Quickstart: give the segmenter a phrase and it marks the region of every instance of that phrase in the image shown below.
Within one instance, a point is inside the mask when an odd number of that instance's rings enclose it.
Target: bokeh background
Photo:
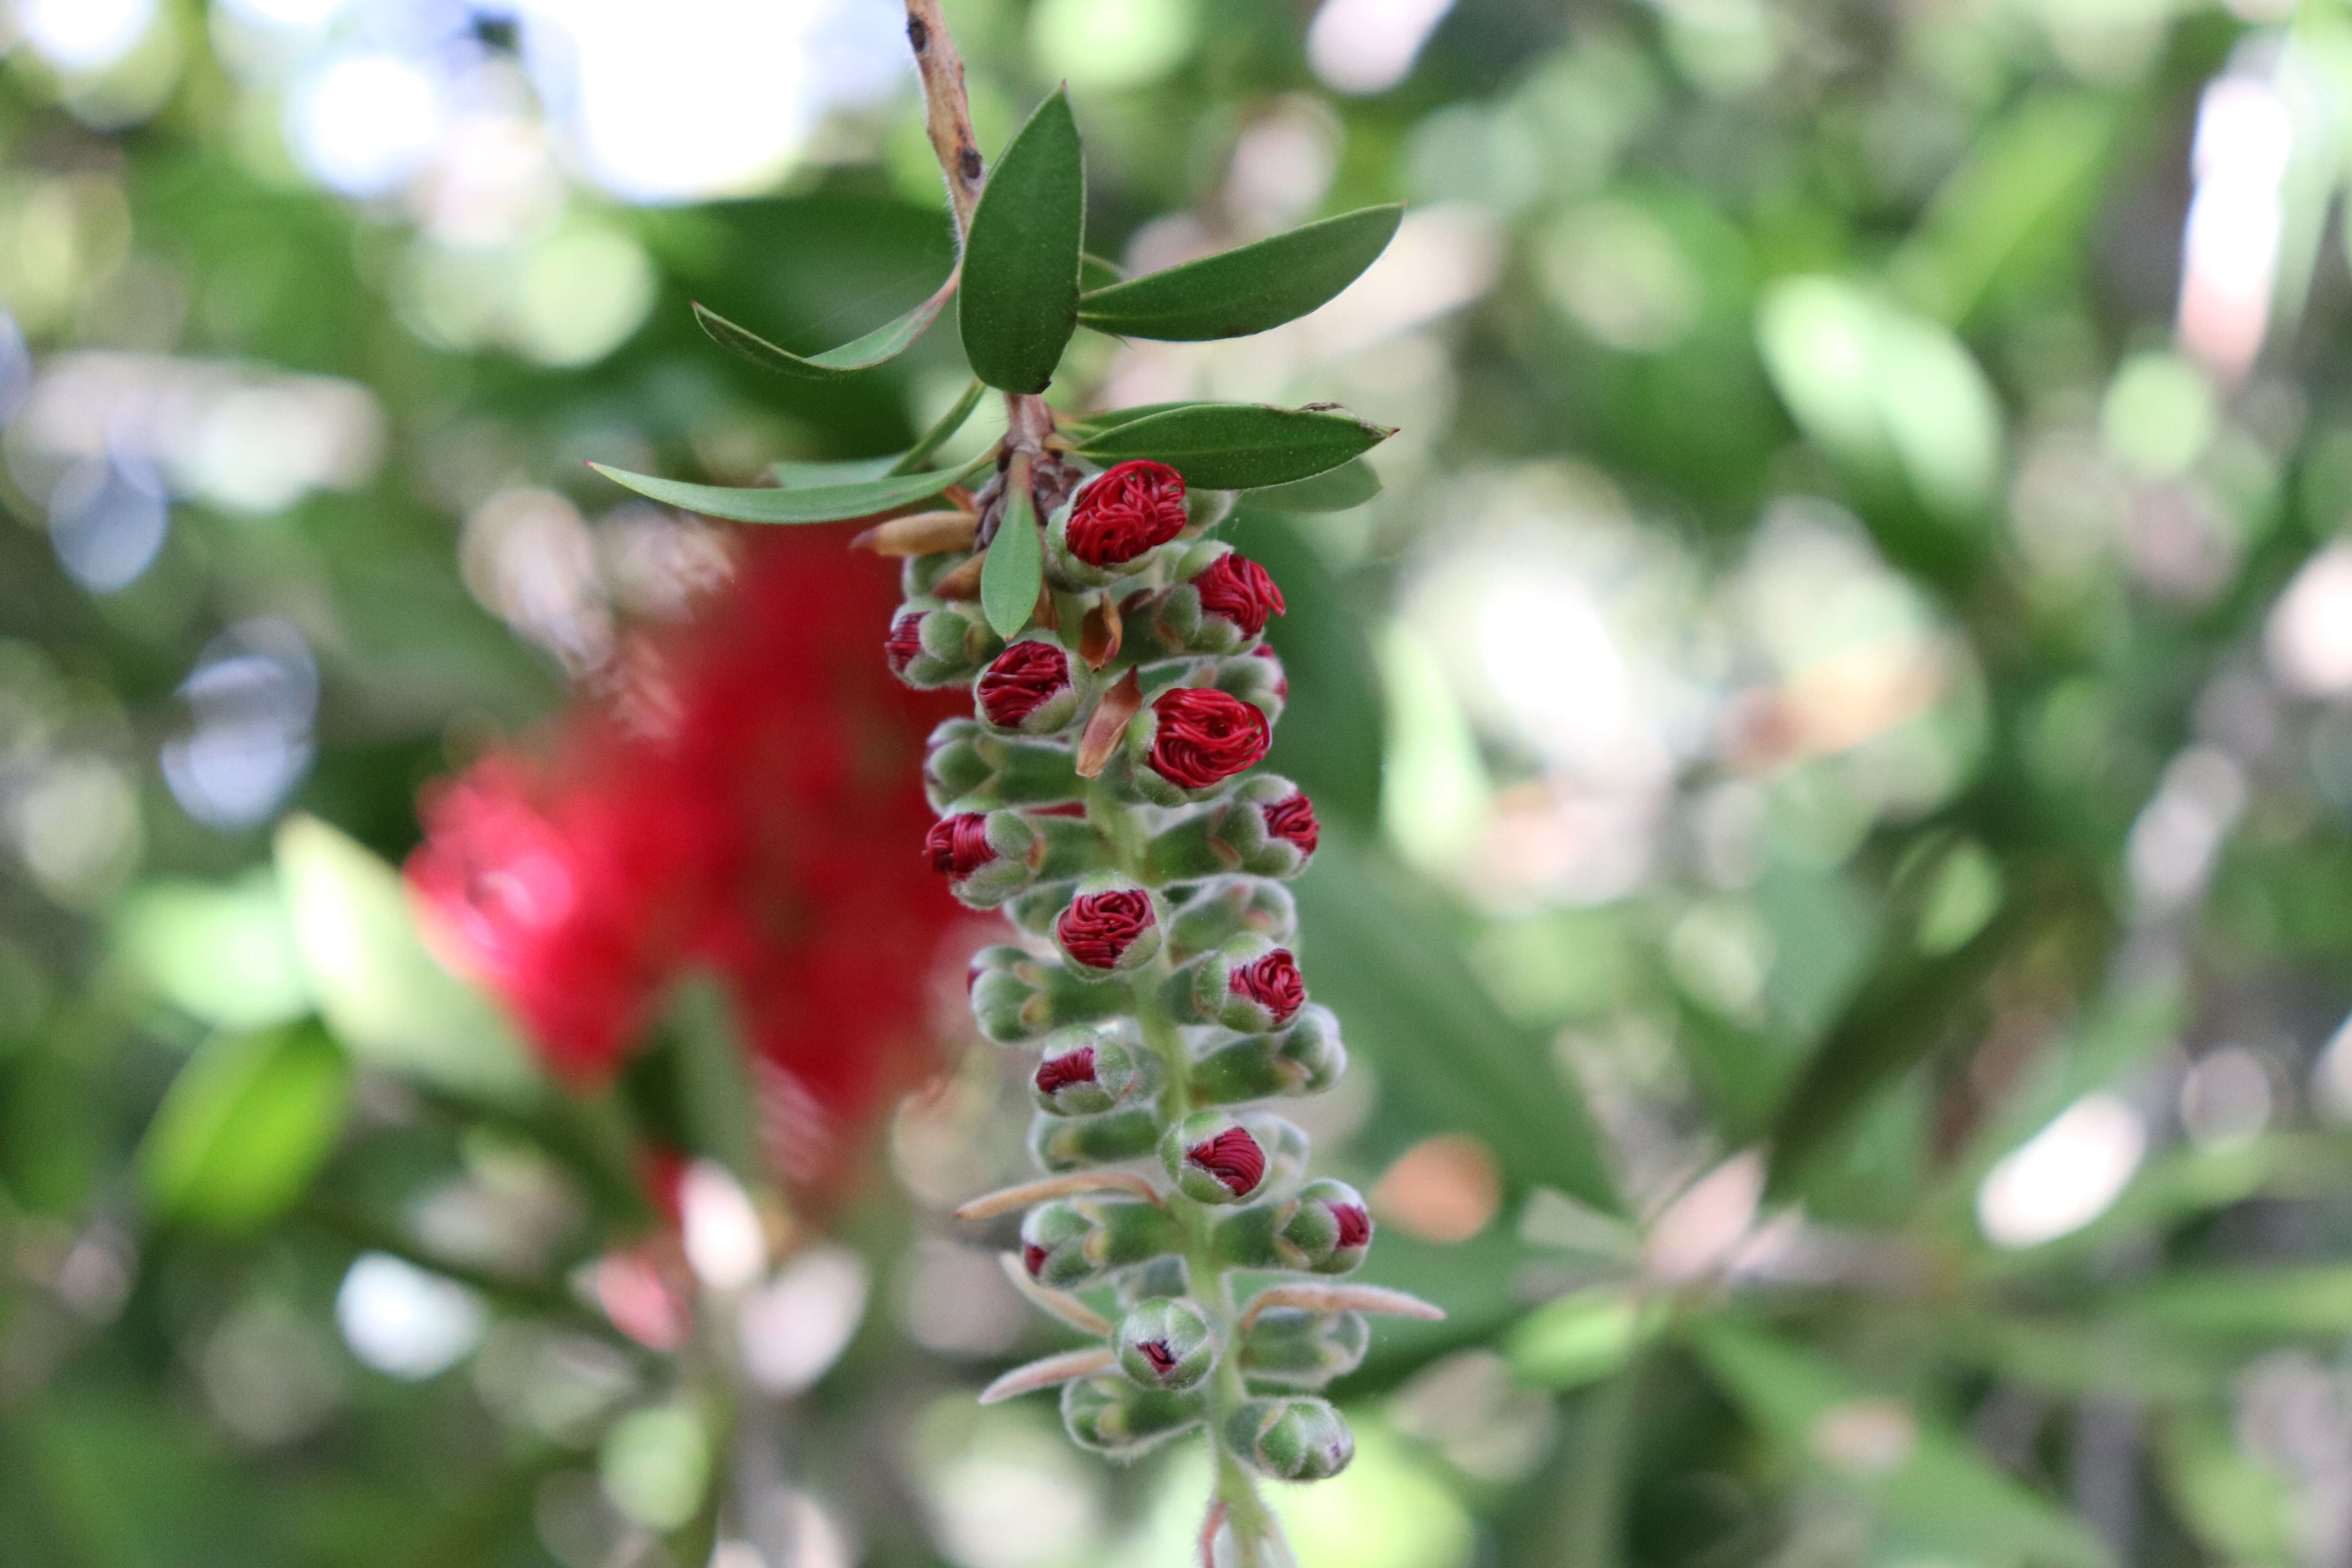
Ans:
[[[1307,1568],[2352,1563],[2352,285],[2338,195],[2352,169],[2352,15],[2334,0],[950,0],[986,148],[1061,79],[1088,138],[1090,249],[1147,269],[1378,200],[1412,204],[1392,249],[1329,309],[1263,337],[1200,346],[1078,340],[1055,395],[1072,406],[1209,397],[1340,404],[1402,432],[1374,455],[1385,491],[1357,511],[1234,524],[1291,600],[1275,635],[1296,689],[1274,763],[1313,792],[1326,846],[1300,889],[1308,981],[1345,1020],[1357,1068],[1311,1115],[1320,1158],[1370,1193],[1384,1232],[1366,1277],[1442,1302],[1446,1323],[1388,1325],[1339,1394],[1360,1436],[1349,1473],[1282,1500]],[[418,845],[420,791],[629,696],[630,649],[730,589],[727,535],[602,486],[582,459],[719,480],[900,449],[966,383],[951,331],[847,390],[766,379],[699,338],[690,298],[803,350],[851,337],[929,293],[950,245],[893,4],[866,0],[10,0],[0,27],[0,1563],[14,1568],[659,1563],[712,1483],[736,1499],[723,1568],[1152,1568],[1188,1563],[1203,1476],[1196,1449],[1114,1471],[1069,1448],[1045,1398],[979,1410],[978,1385],[1061,1340],[1017,1301],[955,1203],[1021,1173],[1025,1106],[1008,1064],[934,1008],[943,1077],[839,1136],[743,1312],[742,1431],[715,1453],[651,1302],[613,1262],[649,1222],[628,1161],[662,1095],[558,1091],[509,1016],[427,956],[394,874]],[[919,851],[866,835],[884,883]]]

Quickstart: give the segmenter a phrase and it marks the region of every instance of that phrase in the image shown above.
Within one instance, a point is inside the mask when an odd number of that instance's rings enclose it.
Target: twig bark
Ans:
[[[985,166],[971,125],[963,65],[941,15],[940,0],[905,0],[908,38],[922,80],[927,113],[927,131],[945,180],[960,237],[967,233],[983,185]]]

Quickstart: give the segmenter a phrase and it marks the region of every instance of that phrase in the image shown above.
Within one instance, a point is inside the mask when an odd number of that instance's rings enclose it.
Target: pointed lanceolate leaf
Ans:
[[[1042,581],[1042,545],[1031,489],[1029,463],[1025,454],[1014,458],[1007,477],[1004,510],[983,564],[981,589],[982,606],[988,623],[999,637],[1010,640],[1026,626],[1035,608]]]
[[[954,292],[959,279],[953,274],[934,294],[905,314],[839,347],[809,356],[795,355],[696,302],[693,307],[698,321],[713,340],[755,363],[786,374],[807,379],[836,379],[884,363],[905,351],[929,328]]]
[[[1294,513],[1319,513],[1347,510],[1366,503],[1381,493],[1382,484],[1368,462],[1359,458],[1312,478],[1255,490],[1249,499],[1252,510]]]
[[[805,461],[783,460],[770,464],[769,472],[779,487],[796,489],[836,486],[880,479],[897,472],[901,454],[893,454],[878,458],[829,461]]]
[[[1197,341],[1252,335],[1306,315],[1334,298],[1378,258],[1396,231],[1403,208],[1391,204],[1344,215],[1211,257],[1086,293],[1079,304],[1079,321],[1104,332],[1166,341]]]
[[[1083,457],[1108,464],[1135,458],[1150,458],[1176,468],[1192,487],[1214,489],[1255,489],[1308,479],[1347,463],[1393,434],[1392,430],[1363,423],[1347,415],[1316,410],[1288,410],[1264,405],[1202,404],[1174,408],[1089,434],[1077,449]]]
[[[1049,384],[1076,322],[1085,203],[1082,153],[1066,92],[1057,90],[1041,105],[1013,140],[989,177],[966,240],[960,321],[962,342],[973,372],[992,386],[1013,393],[1038,394]]]
[[[985,456],[958,470],[892,477],[861,482],[793,489],[719,487],[667,479],[592,464],[597,472],[651,500],[705,515],[740,521],[781,524],[821,523],[864,517],[925,500],[982,470],[992,458]]]

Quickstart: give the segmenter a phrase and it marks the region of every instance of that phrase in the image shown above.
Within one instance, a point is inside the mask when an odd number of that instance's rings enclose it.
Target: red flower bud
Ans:
[[[913,659],[922,652],[921,631],[923,616],[920,611],[899,614],[893,621],[884,643],[887,664],[893,674],[903,676]]]
[[[925,847],[934,871],[960,879],[991,862],[997,857],[986,836],[986,818],[982,814],[968,813],[936,821],[927,834]]]
[[[1093,1047],[1082,1047],[1057,1056],[1047,1058],[1041,1062],[1034,1078],[1035,1086],[1042,1094],[1051,1095],[1070,1084],[1097,1082],[1095,1053]]]
[[[1136,939],[1157,923],[1148,892],[1132,888],[1078,896],[1060,915],[1055,925],[1055,938],[1073,962],[1105,970],[1116,968],[1120,959]]]
[[[1368,1244],[1371,1232],[1371,1223],[1368,1213],[1362,1206],[1354,1205],[1334,1205],[1329,1208],[1338,1228],[1338,1243],[1340,1248],[1359,1247]]]
[[[1289,696],[1289,689],[1286,673],[1283,673],[1279,656],[1271,646],[1261,645],[1250,650],[1251,656],[1264,659],[1274,665],[1277,672],[1274,691],[1277,700],[1286,703]]]
[[[1145,459],[1119,463],[1096,479],[1079,496],[1065,529],[1069,552],[1087,563],[1101,569],[1121,565],[1175,537],[1188,522],[1182,476],[1165,465]]]
[[[1135,1349],[1148,1362],[1154,1372],[1163,1378],[1175,1369],[1179,1357],[1165,1341],[1144,1341],[1137,1343]]]
[[[1013,729],[1070,684],[1067,655],[1048,642],[1029,639],[1008,646],[980,676],[975,689],[979,709],[991,723]]]
[[[1026,1243],[1023,1248],[1023,1260],[1025,1270],[1034,1278],[1037,1278],[1048,1256],[1048,1249],[1034,1243]]]
[[[1285,614],[1286,603],[1278,587],[1263,565],[1230,552],[1219,557],[1190,581],[1200,595],[1202,611],[1228,618],[1252,637],[1262,633],[1270,616]]]
[[[1270,745],[1270,731],[1264,715],[1256,707],[1215,689],[1179,688],[1161,693],[1151,704],[1158,721],[1150,758],[1151,767],[1167,780],[1185,789],[1206,789],[1263,761]]]
[[[1308,797],[1302,791],[1264,808],[1263,816],[1268,835],[1289,842],[1303,855],[1312,855],[1318,845],[1319,826]]]
[[[1264,1150],[1248,1131],[1239,1127],[1230,1127],[1213,1137],[1185,1150],[1186,1163],[1212,1176],[1237,1198],[1254,1191],[1264,1178],[1266,1162]]]
[[[1306,1002],[1307,991],[1291,953],[1285,949],[1275,949],[1252,963],[1234,970],[1228,979],[1229,991],[1253,999],[1269,1011],[1276,1026],[1287,1023]]]

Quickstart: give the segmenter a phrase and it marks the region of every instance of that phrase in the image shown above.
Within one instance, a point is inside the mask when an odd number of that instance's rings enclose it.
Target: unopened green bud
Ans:
[[[1360,1365],[1370,1343],[1370,1325],[1361,1312],[1321,1312],[1295,1308],[1269,1308],[1259,1312],[1243,1337],[1240,1367],[1246,1378],[1303,1388],[1318,1388]]]
[[[1268,1167],[1265,1184],[1258,1195],[1265,1197],[1282,1196],[1297,1190],[1305,1178],[1311,1155],[1311,1143],[1307,1132],[1285,1118],[1268,1110],[1241,1113],[1239,1123],[1255,1140],[1267,1157]]]
[[[1147,1388],[1178,1391],[1195,1387],[1208,1377],[1217,1363],[1218,1348],[1213,1330],[1202,1310],[1192,1301],[1179,1298],[1149,1300],[1129,1310],[1118,1324],[1114,1344],[1121,1367],[1135,1383]]]
[[[1193,1065],[1192,1089],[1196,1104],[1228,1105],[1273,1097],[1311,1095],[1329,1088],[1345,1071],[1347,1058],[1337,1018],[1324,1006],[1308,1003],[1286,1029],[1273,1035],[1247,1037],[1210,1050]]]
[[[1356,1268],[1368,1249],[1373,1228],[1367,1206],[1352,1186],[1327,1178],[1308,1183],[1296,1197],[1250,1205],[1219,1219],[1213,1238],[1216,1258],[1232,1267],[1338,1275]]]
[[[1175,915],[1171,926],[1171,957],[1179,962],[1219,946],[1241,934],[1255,934],[1284,944],[1297,934],[1296,902],[1286,887],[1256,876],[1219,878],[1201,886]]]
[[[1371,1239],[1373,1226],[1362,1196],[1351,1185],[1325,1177],[1306,1184],[1297,1198],[1295,1211],[1281,1231],[1283,1241],[1304,1259],[1304,1268],[1319,1274],[1335,1275],[1349,1273],[1360,1264]]]
[[[1288,688],[1286,669],[1271,647],[1262,645],[1249,653],[1217,659],[1212,685],[1261,710],[1269,724],[1278,722],[1286,705]]]
[[[1287,1026],[1307,1003],[1307,991],[1290,951],[1262,936],[1243,934],[1188,965],[1171,978],[1162,997],[1179,1022],[1215,1024],[1243,1033],[1265,1033]]]
[[[1034,1120],[1029,1142],[1033,1157],[1046,1172],[1055,1173],[1136,1158],[1151,1152],[1159,1142],[1160,1129],[1153,1107],[1138,1103],[1092,1116],[1072,1117],[1040,1111]]]
[[[1347,1422],[1328,1401],[1308,1394],[1249,1400],[1228,1415],[1223,1434],[1231,1448],[1260,1473],[1277,1479],[1309,1480],[1327,1479],[1343,1470],[1354,1456],[1354,1442]]]
[[[1084,1197],[1046,1202],[1030,1210],[1021,1229],[1023,1266],[1034,1279],[1051,1288],[1066,1289],[1092,1283],[1111,1270],[1135,1265],[1181,1249],[1183,1238],[1172,1215],[1157,1205],[1134,1199]]]
[[[886,659],[894,674],[912,687],[929,689],[969,681],[1002,645],[975,604],[950,604],[918,598],[899,606],[885,641]]]
[[[1083,1028],[1061,1032],[1045,1041],[1043,1058],[1032,1079],[1032,1092],[1042,1110],[1057,1116],[1097,1115],[1152,1093],[1160,1077],[1158,1059],[1131,1042],[1131,1026],[1128,1030]]]
[[[1132,993],[1123,978],[1090,982],[1076,975],[1055,959],[1038,957],[1019,947],[1002,945],[982,949],[971,960],[970,985],[973,1015],[984,1036],[1003,1045],[1037,1040],[1058,1027],[1125,1015],[1131,1009]]]
[[[950,889],[960,900],[975,909],[992,909],[1026,889],[1035,878],[1046,847],[1044,840],[1023,814],[1010,809],[983,814],[965,813],[941,818],[929,829],[925,847],[934,869],[950,878]]]
[[[1288,780],[1276,775],[1257,775],[1241,782],[1227,799],[1211,802],[1174,820],[1152,839],[1146,851],[1146,868],[1160,882],[1182,882],[1235,871],[1261,877],[1290,878],[1305,868],[1318,844],[1319,827],[1310,800]]]
[[[1053,805],[1076,799],[1081,790],[1072,752],[1066,744],[992,734],[973,720],[950,720],[935,728],[929,741],[925,766],[926,794],[935,810],[944,814],[963,811],[984,811],[1012,805]]]
[[[1056,946],[1074,971],[1092,976],[1130,972],[1149,963],[1161,949],[1165,926],[1165,908],[1152,891],[1117,873],[1104,873],[1083,883],[1053,922],[1052,934]]]
[[[1160,1442],[1198,1426],[1205,1415],[1205,1398],[1202,1391],[1171,1392],[1142,1388],[1120,1376],[1104,1375],[1066,1384],[1061,1397],[1062,1415],[1070,1437],[1082,1447],[1118,1458],[1131,1458]]]
[[[1265,1191],[1273,1164],[1267,1151],[1252,1130],[1226,1112],[1213,1110],[1197,1112],[1171,1126],[1160,1141],[1160,1158],[1170,1176],[1187,1195],[1203,1204],[1228,1205],[1244,1202]]]

